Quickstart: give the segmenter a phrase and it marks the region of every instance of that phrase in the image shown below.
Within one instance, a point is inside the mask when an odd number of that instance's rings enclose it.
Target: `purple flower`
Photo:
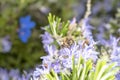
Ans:
[[[98,59],[97,54],[99,54],[95,51],[93,45],[95,44],[86,45],[85,48],[80,47],[83,46],[76,43],[74,44],[69,48],[62,48],[58,50],[56,49],[55,51],[52,47],[52,46],[47,45],[49,46],[47,46],[48,54],[47,56],[44,56],[40,58],[43,59],[42,63],[42,67],[36,69],[36,71],[35,71],[33,76],[36,77],[34,76],[38,77],[41,76],[46,73],[47,73],[53,69],[56,73],[63,72],[68,69],[69,73],[72,68],[72,57],[74,54],[75,58],[75,59],[76,64],[78,60],[80,56],[80,55],[84,57],[83,58],[86,60],[91,59],[94,61],[96,61],[97,57]]]
[[[7,70],[0,68],[0,80],[9,80],[9,75],[7,71]]]
[[[50,72],[50,68],[48,67],[43,66],[45,65],[40,65],[38,69],[37,67],[36,69],[33,73],[33,80],[37,80],[41,78],[39,77],[43,77],[43,75],[48,74]]]
[[[118,73],[115,77],[117,78],[114,80],[120,80],[120,73]]]
[[[94,4],[96,5],[94,5],[92,11],[93,15],[97,14],[99,12],[104,9],[105,12],[108,12],[112,10],[112,6],[113,0],[103,0],[103,2],[97,1],[98,2]]]
[[[106,12],[108,12],[112,10],[112,6],[113,0],[104,0],[103,5]]]
[[[12,80],[16,80],[20,78],[20,75],[19,70],[12,69],[11,71],[10,69],[9,75]]]
[[[116,39],[115,37],[111,36],[110,39],[111,46],[110,46],[112,50],[111,53],[110,58],[112,62],[117,62],[118,66],[120,66],[120,46],[118,46],[118,42],[120,39]]]
[[[64,68],[68,69],[72,69],[72,56],[66,59],[63,59],[62,62]]]
[[[93,45],[89,45],[87,46],[86,44],[86,46],[81,52],[82,57],[86,60],[91,59],[95,62],[98,58],[98,55],[97,57],[98,53],[98,52],[95,51]]]
[[[48,55],[41,57],[42,61],[43,59],[41,67],[37,67],[36,70],[36,72],[35,70],[33,76],[35,79],[39,79],[39,78],[44,76],[42,75],[49,73],[52,69],[56,72],[54,73],[65,72],[66,72],[66,69],[69,73],[72,69],[72,58],[74,55],[75,59],[75,63],[77,63],[79,59],[80,55],[81,56],[86,60],[91,59],[95,62],[98,58],[97,56],[98,52],[95,51],[94,46],[97,42],[94,41],[93,38],[91,30],[92,29],[94,28],[88,24],[88,19],[85,19],[83,22],[82,28],[83,32],[83,37],[89,40],[89,44],[84,44],[84,43],[85,41],[86,40],[76,41],[78,40],[74,41],[74,43],[69,47],[63,47],[55,48],[57,47],[53,44],[54,40],[51,35],[47,32],[45,32],[42,36],[41,34],[42,40],[42,42],[44,46],[45,50],[48,54]],[[75,21],[74,19],[71,23],[71,26]],[[84,45],[84,47],[82,46]]]
[[[99,32],[99,33],[95,35],[97,39],[98,42],[102,45],[104,45],[108,44],[108,41],[104,39],[104,36],[105,30],[103,26],[99,26],[98,30]]]
[[[12,44],[9,39],[10,39],[10,36],[6,36],[1,40],[2,44],[2,52],[9,52],[11,49]]]
[[[102,3],[100,2],[98,2],[93,6],[92,11],[93,15],[97,14],[101,9],[102,7],[101,8]]]
[[[24,70],[24,75],[23,73],[19,80],[30,80],[32,76],[32,72],[29,72],[29,73],[25,71]]]
[[[40,9],[41,12],[45,14],[48,14],[50,10],[48,7],[44,6],[43,5]]]
[[[49,44],[53,43],[54,40],[53,39],[51,35],[47,32],[45,32],[42,36],[41,34],[42,40],[43,45],[44,44],[48,44],[49,46]]]
[[[51,64],[51,68],[57,73],[61,72],[61,66],[60,62],[56,62],[58,61],[55,62]]]
[[[27,73],[26,76],[26,77],[21,75],[19,71],[20,70],[14,69],[13,69],[9,71],[5,69],[0,68],[0,80],[30,80],[31,77],[31,73]]]
[[[45,32],[45,33],[41,35],[42,39],[43,46],[46,52],[48,52],[48,47],[46,46],[51,45],[52,45],[52,48],[56,49],[55,45],[53,45],[51,44],[55,41],[54,40],[51,35],[47,32]]]
[[[69,48],[63,48],[61,49],[60,49],[58,53],[59,53],[60,56],[58,57],[62,56],[62,57],[67,55],[68,56],[72,56],[72,54]]]
[[[73,5],[73,10],[75,14],[76,17],[77,15],[76,19],[77,18],[78,21],[81,17],[82,18],[83,15],[85,11],[85,6],[84,8],[85,4],[84,6],[84,1],[81,1],[80,4],[76,5]]]
[[[87,39],[90,43],[94,43],[95,41],[94,42],[92,34],[91,29],[95,29],[93,27],[88,24],[89,19],[88,18],[83,20],[82,29],[83,33],[83,37]]]

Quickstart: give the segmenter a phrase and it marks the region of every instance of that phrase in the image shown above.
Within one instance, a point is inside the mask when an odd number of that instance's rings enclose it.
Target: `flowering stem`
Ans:
[[[84,19],[89,17],[89,16],[91,13],[91,0],[88,0],[86,5],[87,9],[85,14]]]

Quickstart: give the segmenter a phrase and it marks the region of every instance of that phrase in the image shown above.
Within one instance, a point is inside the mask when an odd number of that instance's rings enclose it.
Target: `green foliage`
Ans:
[[[96,64],[95,66],[93,62],[91,61],[93,60],[83,61],[85,60],[81,57],[80,57],[78,62],[77,65],[74,61],[74,56],[73,58],[73,63],[72,61],[73,65],[72,68],[72,72],[69,74],[62,72],[59,74],[55,73],[52,69],[51,73],[47,74],[46,76],[47,80],[115,80],[115,75],[119,70],[120,68],[116,67],[115,68],[115,63],[109,63],[109,64],[105,61],[107,60],[101,59],[99,59]]]
[[[51,34],[56,38],[59,36],[65,36],[67,34],[68,30],[69,21],[65,22],[62,22],[61,24],[61,18],[55,17],[55,15],[52,16],[51,12],[48,17],[48,19],[50,26]]]

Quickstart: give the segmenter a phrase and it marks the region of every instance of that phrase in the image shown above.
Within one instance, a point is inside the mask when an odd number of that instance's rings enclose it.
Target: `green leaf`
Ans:
[[[86,74],[86,67],[87,67],[85,63],[83,66],[83,69],[82,74],[80,80],[84,80],[85,78],[85,74],[86,76],[85,72]]]
[[[61,31],[61,35],[65,36],[67,34],[68,30],[68,26],[70,22],[68,20],[65,24],[63,21],[62,26],[63,27]]]
[[[56,16],[51,14],[50,12],[48,18],[48,19],[50,27],[50,30],[52,31],[50,31],[53,36],[55,37],[59,35],[59,36],[63,35],[64,36],[67,34],[68,30],[69,21],[65,22],[61,22],[61,18],[56,17]]]
[[[94,79],[95,80],[97,80],[98,75],[101,69],[101,67],[104,67],[102,66],[106,64],[106,61],[102,61],[98,60],[95,72]]]

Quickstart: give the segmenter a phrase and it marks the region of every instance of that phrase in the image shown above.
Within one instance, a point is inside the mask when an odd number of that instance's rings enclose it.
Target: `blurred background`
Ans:
[[[40,56],[46,55],[46,53],[44,52],[42,44],[40,35],[44,32],[41,28],[49,24],[47,19],[48,13],[51,13],[61,18],[62,18],[63,21],[70,20],[75,17],[77,21],[81,20],[84,16],[86,9],[86,1],[88,0],[0,0],[0,67],[3,68],[10,70],[11,69],[19,69],[20,71],[24,70],[28,70],[33,68],[38,64],[40,64]],[[90,17],[91,18],[90,23],[90,24],[94,26],[93,33],[95,40],[99,40],[101,36],[98,34],[105,32],[104,36],[101,37],[103,37],[107,39],[109,34],[111,34],[117,37],[120,37],[120,0],[92,0],[92,7],[91,9],[92,13]]]

